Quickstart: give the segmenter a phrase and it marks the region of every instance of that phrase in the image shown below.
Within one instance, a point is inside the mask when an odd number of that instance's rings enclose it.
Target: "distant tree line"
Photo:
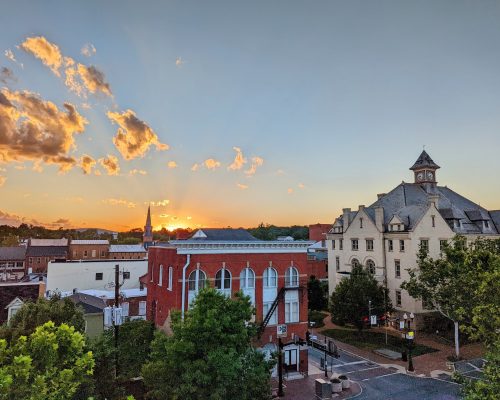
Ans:
[[[292,237],[296,240],[308,240],[309,236],[309,228],[305,226],[294,225],[289,227],[281,227],[273,225],[261,223],[257,228],[251,228],[247,229],[252,235],[259,239],[264,240],[276,240],[280,236],[288,236]]]

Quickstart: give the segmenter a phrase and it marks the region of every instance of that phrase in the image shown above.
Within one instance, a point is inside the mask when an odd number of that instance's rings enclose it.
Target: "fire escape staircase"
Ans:
[[[258,333],[259,339],[267,326],[273,314],[276,310],[280,302],[284,299],[286,291],[291,290],[299,290],[302,298],[304,287],[302,286],[293,286],[289,287],[281,287],[276,297],[258,329]]]

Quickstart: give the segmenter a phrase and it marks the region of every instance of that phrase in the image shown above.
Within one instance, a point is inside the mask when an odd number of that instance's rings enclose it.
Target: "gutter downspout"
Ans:
[[[185,306],[185,295],[186,287],[185,289],[186,277],[186,270],[190,263],[190,254],[187,254],[187,259],[186,263],[183,268],[182,275],[182,302],[181,319],[184,320]]]

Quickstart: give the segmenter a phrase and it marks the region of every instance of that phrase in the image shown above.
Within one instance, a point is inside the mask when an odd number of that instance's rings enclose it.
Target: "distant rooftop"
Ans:
[[[260,240],[256,238],[244,229],[240,228],[236,229],[228,228],[203,228],[196,231],[188,240],[196,240],[219,241],[257,241]]]
[[[58,239],[39,239],[31,238],[30,241],[30,246],[67,246],[68,244],[68,239],[64,238]]]
[[[27,250],[26,255],[30,257],[45,257],[52,256],[56,257],[58,256],[67,257],[67,246],[58,246],[54,245],[42,246],[38,246],[29,246]]]
[[[21,246],[17,246],[15,247],[0,247],[0,261],[24,261],[26,253],[26,248]]]
[[[109,245],[109,241],[107,240],[71,240],[70,244],[73,245]]]
[[[128,253],[143,252],[147,252],[142,244],[136,244],[134,245],[110,245],[109,253]]]

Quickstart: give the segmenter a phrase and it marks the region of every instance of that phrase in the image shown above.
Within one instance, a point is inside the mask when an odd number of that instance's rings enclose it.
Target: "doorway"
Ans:
[[[285,371],[288,372],[293,371],[297,371],[298,369],[298,356],[297,349],[288,349],[290,350],[285,350],[284,355],[284,363]]]

